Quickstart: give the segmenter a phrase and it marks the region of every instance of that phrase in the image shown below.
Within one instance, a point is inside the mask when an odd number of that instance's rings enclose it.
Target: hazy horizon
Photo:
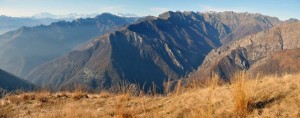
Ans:
[[[29,17],[39,13],[50,13],[56,15],[65,15],[74,13],[79,14],[85,15],[92,14],[99,14],[107,12],[109,13],[116,14],[120,13],[127,14],[127,13],[134,14],[138,16],[146,16],[150,15],[155,16],[167,11],[188,11],[201,12],[214,11],[219,12],[228,11],[241,12],[258,13],[270,16],[277,17],[281,20],[286,20],[291,18],[295,18],[300,19],[300,14],[297,12],[300,11],[300,1],[294,0],[284,1],[286,0],[266,0],[262,1],[258,0],[248,1],[222,0],[215,0],[211,1],[197,0],[199,1],[191,0],[185,1],[173,0],[175,1],[168,0],[162,1],[156,0],[146,1],[140,1],[138,2],[134,0],[123,1],[119,0],[111,1],[97,0],[63,0],[65,1],[57,0],[0,0],[0,15],[3,15],[17,17]]]

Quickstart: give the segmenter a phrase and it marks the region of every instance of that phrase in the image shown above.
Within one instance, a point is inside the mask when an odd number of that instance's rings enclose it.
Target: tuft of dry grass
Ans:
[[[235,106],[234,109],[235,112],[238,117],[246,117],[248,113],[249,109],[249,105],[251,101],[252,94],[251,89],[247,88],[248,87],[249,87],[247,83],[245,82],[247,78],[245,72],[239,72],[235,74],[232,79],[233,80],[232,85],[232,91],[234,103]]]
[[[72,94],[72,98],[75,100],[80,100],[85,98],[89,98],[86,92],[78,91],[77,91]]]
[[[206,117],[212,118],[213,116],[213,100],[212,100],[214,97],[216,87],[217,87],[220,80],[220,78],[217,74],[213,73],[211,78],[208,82],[207,80],[207,84],[209,89],[208,101],[208,105]]]
[[[141,90],[139,85],[130,83],[130,82],[123,80],[125,81],[122,81],[118,83],[117,84],[117,85],[110,88],[110,90],[112,93],[123,94],[138,95],[139,95]]]
[[[153,81],[152,83],[152,88],[153,96],[156,97],[157,93],[156,89],[156,85]],[[150,93],[151,93],[151,92],[150,91]]]
[[[182,88],[182,80],[178,80],[178,82],[176,84],[175,89],[173,94],[176,96],[178,96],[179,95]]]
[[[8,91],[0,87],[0,98],[1,98],[7,95],[8,93]]]
[[[166,95],[170,94],[171,82],[169,78],[166,82],[165,81],[163,85],[164,87],[164,94]]]
[[[94,118],[101,117],[132,118],[147,117],[145,118],[160,117],[200,118],[216,117],[217,118],[246,117],[300,117],[300,88],[300,74],[289,75],[285,75],[281,77],[274,76],[256,77],[249,77],[243,72],[236,74],[232,79],[231,84],[221,84],[220,77],[213,74],[212,79],[206,82],[206,87],[201,84],[197,86],[196,81],[188,89],[183,86],[183,82],[178,81],[173,91],[169,91],[171,95],[159,95],[153,96],[153,93],[136,95],[132,94],[133,88],[127,85],[120,88],[125,93],[112,93],[104,91],[100,93],[94,94],[87,93],[79,90],[71,92],[61,92],[55,93],[45,92],[39,92],[23,93],[6,96],[0,99],[0,117],[15,117],[34,118],[41,117],[52,118],[56,117],[77,118],[89,117]]]

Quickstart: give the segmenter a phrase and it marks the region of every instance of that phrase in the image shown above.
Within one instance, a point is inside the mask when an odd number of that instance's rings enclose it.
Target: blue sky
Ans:
[[[47,12],[58,15],[63,15],[71,13],[88,14],[108,12],[116,14],[119,13],[133,13],[142,16],[151,15],[156,16],[161,13],[165,11],[201,11],[199,12],[208,11],[228,11],[243,12],[260,13],[266,15],[275,16],[283,20],[290,18],[295,18],[300,19],[300,0],[0,0],[0,15],[17,16],[31,16],[38,13],[43,12]]]

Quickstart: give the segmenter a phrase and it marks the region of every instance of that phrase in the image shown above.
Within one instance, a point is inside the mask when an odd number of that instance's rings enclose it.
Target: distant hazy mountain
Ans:
[[[231,44],[225,45],[219,48],[212,51],[205,59],[199,70],[191,74],[190,78],[197,78],[204,79],[210,76],[211,73],[214,72],[220,75],[223,79],[228,79],[237,72],[242,70],[247,71],[247,73],[251,75],[261,74],[278,74],[293,73],[300,72],[300,22],[295,22],[297,23],[284,24],[273,28],[269,30],[263,31],[253,35],[248,36],[240,40],[236,41]]]
[[[53,14],[45,12],[41,13],[35,14],[31,17],[36,18],[57,18],[57,16]]]
[[[15,17],[3,16],[4,15],[0,16],[0,35],[5,33],[9,31],[15,30],[23,26],[32,27],[30,26],[35,26],[43,24],[44,25],[48,25],[53,22],[59,21],[59,19],[43,18],[27,18]]]
[[[138,15],[131,13],[118,13],[117,15],[121,17],[140,17]]]
[[[97,13],[91,14],[80,14],[74,13],[63,15],[55,15],[50,13],[44,12],[43,13],[39,13],[32,16],[32,18],[40,19],[43,18],[60,19],[61,19],[65,20],[70,21],[81,18],[92,18],[98,15]],[[115,15],[118,15],[116,16],[125,17],[140,17],[136,15],[137,14],[127,13],[119,13]]]
[[[117,84],[119,81],[127,81],[144,85],[147,89],[153,81],[161,90],[164,79],[168,79],[175,80],[185,76],[189,73],[198,68],[208,53],[213,49],[238,38],[270,28],[275,25],[281,23],[277,18],[255,14],[245,13],[223,12],[217,13],[213,12],[207,13],[183,12],[166,12],[157,17],[145,17],[137,23],[127,26],[121,28],[117,31],[109,33],[95,39],[89,43],[61,58],[41,66],[37,68],[25,78],[36,84],[44,86],[51,86],[55,89],[59,89],[72,88],[81,85],[93,90],[106,89]]]
[[[17,30],[9,32],[0,36],[0,67],[5,70],[18,76],[23,77],[27,74],[34,68],[46,62],[56,58],[72,50],[72,49],[80,44],[85,42],[94,37],[101,35],[106,32],[111,31],[121,26],[134,22],[134,19],[128,18],[124,18],[116,16],[111,14],[106,13],[95,17],[96,18],[79,19],[69,22],[62,21],[53,23],[48,26],[43,25],[34,27],[23,27]]]
[[[296,22],[300,21],[299,20],[295,18],[291,18],[285,21],[286,22],[291,23]]]
[[[78,14],[74,13],[63,15],[55,15],[50,13],[44,12],[43,13],[39,13],[32,16],[32,18],[36,18],[38,19],[45,18],[58,19],[62,19],[68,21],[70,21],[81,18],[93,18],[99,14],[94,13],[96,14]]]
[[[8,91],[21,90],[33,90],[35,87],[36,86],[27,81],[23,80],[0,69],[0,88]]]

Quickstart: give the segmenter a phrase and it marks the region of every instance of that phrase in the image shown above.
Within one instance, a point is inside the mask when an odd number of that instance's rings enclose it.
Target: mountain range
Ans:
[[[241,71],[246,71],[249,75],[278,73],[279,74],[299,72],[299,31],[300,25],[298,19],[292,19],[285,21],[281,21],[277,18],[263,15],[244,12],[245,13],[225,12],[175,12],[169,11],[159,15],[158,17],[150,16],[141,18],[133,17],[122,17],[114,15],[108,13],[104,13],[93,18],[82,18],[70,21],[62,21],[54,22],[49,25],[42,25],[31,27],[22,27],[16,30],[8,32],[0,36],[0,68],[8,72],[0,71],[8,78],[15,77],[14,81],[24,81],[29,87],[34,84],[43,87],[50,87],[51,90],[72,90],[79,86],[92,91],[109,90],[117,87],[124,83],[130,83],[137,84],[146,91],[155,85],[158,91],[162,91],[164,82],[169,80],[173,83],[180,79],[188,80],[191,79],[198,79],[203,80],[211,77],[212,73],[216,73],[227,82],[234,73]],[[43,18],[47,16],[55,17],[45,13],[36,16],[36,18]],[[15,75],[26,80],[19,79],[11,74]],[[26,82],[31,81],[33,84]]]
[[[23,27],[17,30],[8,32],[0,36],[0,67],[5,70],[20,77],[25,77],[30,71],[36,67],[60,56],[61,56],[70,51],[78,45],[88,41],[92,38],[101,35],[106,32],[112,31],[116,29],[121,26],[135,22],[136,18],[125,18],[106,13],[99,15],[94,18],[78,19],[71,22],[61,21],[52,23],[49,25],[43,25],[32,27]]]
[[[167,80],[175,81],[186,76],[198,68],[202,63],[208,53],[212,50],[229,43],[236,41],[245,36],[256,33],[284,23],[277,18],[266,16],[260,14],[225,12],[209,12],[205,13],[195,12],[173,12],[169,11],[162,14],[157,17],[146,17],[135,23],[121,27],[116,31],[105,34],[92,40],[87,44],[80,47],[64,56],[42,65],[34,69],[31,73],[26,76],[26,79],[38,85],[45,86],[50,86],[57,90],[64,89],[71,89],[77,86],[84,86],[89,89],[96,90],[107,89],[117,85],[121,82],[126,81],[133,83],[137,83],[147,89],[154,83],[162,90],[163,82]]]
[[[72,13],[64,15],[56,15],[46,12],[41,12],[43,13],[34,14],[31,18],[41,19],[45,18],[56,19],[62,19],[68,21],[70,21],[82,18],[92,18],[97,16],[98,15],[97,13],[89,14],[82,14]],[[120,17],[126,17],[136,18],[140,17],[135,14],[129,13],[117,13],[119,14],[115,14]]]
[[[82,18],[92,18],[97,16],[99,14],[94,13],[96,14],[78,14],[74,13],[63,15],[55,15],[50,13],[44,12],[36,14],[35,13],[32,17],[31,15],[31,18],[40,19],[44,18],[57,19],[63,19],[67,21],[70,21]]]
[[[58,21],[63,19],[42,18],[28,18],[16,17],[12,17],[1,15],[0,18],[0,35],[5,33],[9,31],[15,30],[23,26],[24,26],[30,27],[44,24],[42,25],[49,25],[50,23]]]

